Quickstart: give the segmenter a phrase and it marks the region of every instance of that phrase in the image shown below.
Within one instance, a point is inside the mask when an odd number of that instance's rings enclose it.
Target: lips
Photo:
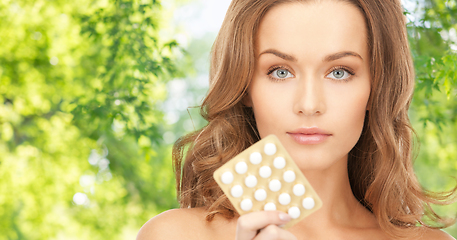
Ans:
[[[296,130],[289,132],[287,132],[288,135],[292,137],[293,140],[300,144],[306,145],[313,144],[318,144],[323,142],[333,135],[322,129],[320,129],[316,127],[312,127],[310,128],[300,128]]]

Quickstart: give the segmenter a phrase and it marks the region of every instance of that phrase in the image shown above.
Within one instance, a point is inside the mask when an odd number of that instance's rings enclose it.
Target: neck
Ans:
[[[310,215],[297,225],[304,225],[299,228],[312,228],[317,225],[322,229],[322,226],[333,227],[361,227],[372,226],[377,224],[373,215],[362,205],[358,201],[353,194],[351,188],[348,175],[347,166],[347,155],[329,168],[316,170],[316,169],[302,171],[323,202],[322,208]],[[360,225],[361,222],[364,226]]]

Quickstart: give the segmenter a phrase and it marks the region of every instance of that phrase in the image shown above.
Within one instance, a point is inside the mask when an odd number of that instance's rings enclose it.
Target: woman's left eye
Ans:
[[[331,78],[337,80],[346,80],[351,77],[351,76],[355,74],[350,71],[342,68],[337,68],[330,72],[326,77]]]

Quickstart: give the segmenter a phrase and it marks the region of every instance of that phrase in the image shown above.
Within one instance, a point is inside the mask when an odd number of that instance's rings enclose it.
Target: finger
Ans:
[[[264,228],[269,225],[283,225],[290,221],[291,217],[286,213],[278,211],[258,211],[241,216],[238,220],[237,225],[237,230],[236,235],[238,240],[250,240],[254,238],[257,234],[257,230]]]
[[[291,233],[275,225],[268,225],[268,226],[261,230],[260,233],[252,240],[297,240],[297,238]]]

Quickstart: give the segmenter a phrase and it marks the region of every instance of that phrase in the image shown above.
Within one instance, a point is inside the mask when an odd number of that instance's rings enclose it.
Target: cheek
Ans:
[[[265,87],[258,86],[253,88],[250,92],[253,110],[255,117],[258,130],[261,137],[264,137],[269,134],[273,133],[277,130],[280,123],[286,119],[283,118],[287,116],[287,101],[290,101],[280,91],[276,91]]]
[[[355,145],[360,137],[362,131],[365,118],[368,99],[370,94],[370,90],[369,86],[363,86],[357,91],[347,92],[343,94],[345,96],[340,96],[340,101],[333,101],[335,105],[333,107],[336,111],[333,117],[335,126],[340,126],[340,134],[348,139],[346,143],[350,149]],[[341,101],[341,99],[346,99],[345,101]]]

